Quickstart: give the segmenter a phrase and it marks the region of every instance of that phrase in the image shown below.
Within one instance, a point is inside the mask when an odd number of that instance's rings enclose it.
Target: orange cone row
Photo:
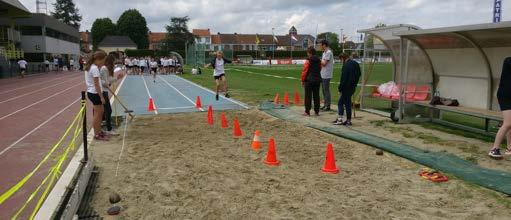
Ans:
[[[301,103],[300,99],[300,95],[297,91],[294,93],[294,97],[293,104],[296,105],[300,105]],[[287,92],[285,92],[283,99],[283,100],[282,104],[286,106],[290,105],[289,97],[289,93]],[[275,96],[274,101],[273,101],[275,105],[279,105],[280,103],[279,95],[278,92]]]
[[[327,147],[326,155],[324,165],[321,172],[327,173],[336,174],[341,171],[337,168],[333,148],[333,146],[330,142]],[[274,138],[270,138],[267,152],[265,160],[263,162],[270,166],[276,166],[280,165],[280,161],[277,158],[276,146]],[[260,131],[256,129],[252,143],[252,150],[261,150]],[[233,118],[233,137],[242,137],[243,133],[241,130],[237,116]],[[213,110],[212,106],[208,106],[208,124],[213,125]],[[228,123],[226,118],[225,113],[221,112],[221,128],[228,128]],[[278,93],[275,100],[278,101]],[[295,104],[296,102],[296,95],[295,97]]]

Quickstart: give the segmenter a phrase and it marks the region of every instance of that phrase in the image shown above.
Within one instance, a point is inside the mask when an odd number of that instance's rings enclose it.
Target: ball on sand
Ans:
[[[118,215],[120,212],[121,208],[122,207],[118,206],[115,205],[111,207],[107,210],[107,214],[110,215]]]
[[[384,152],[381,150],[377,150],[375,151],[376,155],[380,155],[379,156],[383,155]]]
[[[121,201],[120,195],[118,193],[114,192],[110,194],[109,199],[110,203],[113,204],[117,203]]]

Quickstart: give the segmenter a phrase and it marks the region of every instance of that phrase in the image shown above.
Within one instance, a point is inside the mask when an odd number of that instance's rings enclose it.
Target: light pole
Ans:
[[[341,27],[340,32],[341,37],[340,35],[341,43],[341,53],[344,53],[343,42],[344,44],[343,30]]]
[[[275,38],[274,29],[276,28],[272,28],[272,42],[273,46],[272,51],[272,60],[276,58],[274,57],[275,51],[276,48],[274,47],[276,47],[275,42]],[[271,65],[271,59],[270,61],[270,67]]]

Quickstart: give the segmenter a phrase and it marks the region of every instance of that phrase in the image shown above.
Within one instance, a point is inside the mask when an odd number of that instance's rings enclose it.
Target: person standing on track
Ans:
[[[153,82],[155,83],[156,76],[157,74],[158,64],[154,58],[151,58],[150,64],[151,70],[151,74],[153,74]]]
[[[351,56],[342,67],[340,83],[338,87],[338,91],[340,95],[338,103],[338,118],[332,123],[335,125],[340,125],[351,126],[352,124],[351,120],[352,116],[352,103],[351,99],[357,87],[357,85],[361,75],[360,65],[353,59],[357,58],[357,54],[353,53]],[[346,116],[347,118],[345,122],[343,122],[344,108],[346,108]]]
[[[96,51],[89,59],[86,64],[85,69],[87,72],[85,75],[85,80],[87,88],[87,95],[89,99],[93,105],[93,118],[94,138],[95,140],[108,141],[108,135],[102,131],[101,126],[102,119],[103,117],[104,107],[103,105],[106,101],[102,95],[101,78],[100,68],[104,65],[107,54],[103,51]]]
[[[216,57],[212,59],[210,63],[205,65],[205,68],[211,67],[215,68],[214,69],[213,75],[216,83],[216,100],[219,100],[219,92],[223,91],[225,95],[226,99],[230,97],[228,93],[227,86],[227,81],[226,79],[224,65],[227,63],[232,63],[232,61],[225,58],[223,52],[221,51],[217,51],[216,53]]]
[[[305,90],[305,111],[304,116],[310,116],[310,112],[312,105],[312,100],[314,100],[314,107],[315,115],[319,117],[320,105],[320,101],[319,92],[322,80],[320,72],[321,72],[321,62],[320,58],[315,55],[316,51],[312,46],[307,49],[308,60],[306,60],[302,71],[301,80]]]
[[[109,98],[109,89],[112,84],[115,80],[114,75],[114,69],[115,57],[113,54],[109,54],[105,60],[104,66],[101,67],[100,71],[101,77],[102,91],[102,95],[104,99],[103,107],[104,107],[103,119],[106,123],[107,130],[104,132],[108,135],[114,136],[118,136],[119,134],[113,130],[112,126],[111,119],[112,110]]]
[[[322,84],[324,100],[324,105],[321,109],[321,110],[326,111],[330,111],[331,109],[331,103],[330,82],[333,75],[334,61],[334,57],[332,52],[329,46],[329,42],[326,40],[322,40],[321,43],[321,47],[323,51],[321,64],[322,68],[321,70]]]
[[[498,159],[502,158],[503,156],[500,151],[500,146],[504,139],[507,139],[507,148],[504,154],[507,156],[511,156],[511,57],[507,57],[504,62],[501,75],[499,86],[497,93],[497,97],[499,105],[503,115],[503,124],[499,129],[496,136],[493,146],[490,150],[488,154],[492,157]]]
[[[27,64],[27,61],[25,59],[21,58],[17,63],[18,63],[20,70],[20,76],[18,77],[23,78],[25,77],[25,74],[28,62]]]

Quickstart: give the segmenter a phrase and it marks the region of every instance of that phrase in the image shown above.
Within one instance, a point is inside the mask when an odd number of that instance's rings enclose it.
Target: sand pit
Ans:
[[[425,180],[416,175],[421,166],[404,159],[386,153],[382,156],[377,156],[373,148],[273,118],[256,110],[226,112],[229,122],[235,115],[239,118],[245,137],[240,139],[232,138],[232,129],[222,130],[217,119],[214,129],[206,124],[206,113],[194,113],[146,117],[138,117],[128,126],[126,143],[117,179],[114,174],[123,139],[118,138],[106,143],[94,143],[92,148],[96,164],[100,167],[99,186],[93,200],[93,207],[104,216],[109,205],[109,193],[116,190],[122,197],[120,219],[396,219],[504,219],[511,214],[499,194],[453,179],[446,183],[437,184]],[[253,152],[250,146],[252,135],[255,129],[259,129],[265,143],[270,135],[276,138],[278,158],[282,164],[277,167],[270,167],[261,162],[265,156],[266,142],[261,153]],[[340,174],[325,174],[320,171],[323,164],[327,142],[333,143],[338,167],[342,170]]]

